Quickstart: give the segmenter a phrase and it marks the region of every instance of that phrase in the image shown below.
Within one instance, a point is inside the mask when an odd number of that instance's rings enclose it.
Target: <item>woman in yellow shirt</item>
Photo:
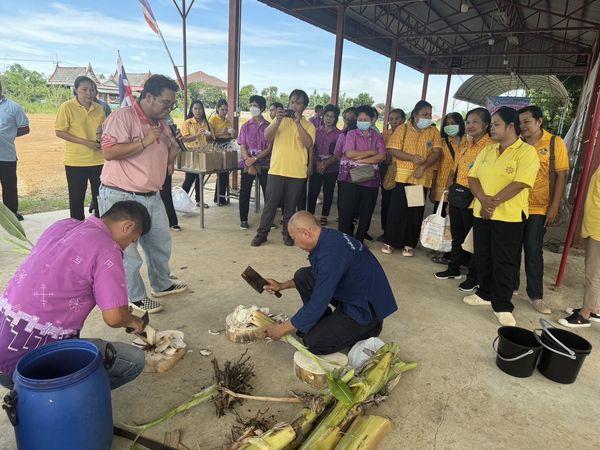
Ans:
[[[56,136],[66,141],[64,162],[65,166],[69,197],[70,217],[80,220],[84,220],[84,204],[88,181],[90,182],[92,195],[92,203],[95,207],[95,214],[99,217],[97,198],[100,185],[100,177],[104,160],[101,148],[100,138],[102,133],[102,125],[105,119],[104,107],[93,101],[98,91],[95,82],[87,76],[80,76],[75,79],[74,86],[74,97],[60,105],[55,124]]]
[[[470,253],[462,249],[462,244],[472,227],[473,223],[473,211],[472,206],[473,196],[469,188],[468,173],[480,152],[491,142],[489,132],[491,117],[488,110],[482,107],[471,110],[467,113],[465,127],[467,137],[463,139],[461,147],[455,155],[455,159],[448,187],[448,212],[450,219],[452,239],[452,249],[447,270],[435,273],[435,277],[439,279],[458,279],[462,277],[460,270],[461,266],[469,267],[466,280],[459,284],[458,289],[463,292],[471,292],[479,286],[475,261]]]
[[[182,127],[183,141],[187,149],[197,149],[206,146],[208,140],[214,139],[206,116],[204,104],[199,100],[194,100],[190,106],[190,108]],[[193,184],[195,187],[196,206],[200,206],[200,184],[199,175],[190,173],[186,173],[182,187],[188,194]],[[204,204],[203,206],[208,209],[208,205]]]
[[[529,214],[529,193],[534,184],[540,165],[535,148],[518,138],[520,131],[518,112],[508,107],[501,107],[492,115],[491,126],[491,136],[496,142],[487,146],[478,156],[469,173],[469,186],[475,198],[474,211],[474,247],[478,276],[480,285],[476,293],[464,298],[462,302],[473,306],[490,304],[500,323],[505,326],[514,326],[516,322],[512,314],[514,307],[511,301],[519,267],[519,257],[525,221]]]
[[[232,123],[227,117],[228,103],[224,98],[218,101],[216,108],[216,113],[209,120],[210,127],[217,144],[226,145],[230,143],[235,137]],[[229,192],[229,172],[218,172],[219,195],[220,197],[217,202],[217,190],[215,190],[214,202],[218,204],[218,206],[224,206],[229,204],[228,196]]]
[[[386,147],[394,132],[398,127],[406,122],[406,113],[401,109],[398,108],[391,110],[388,116],[388,128],[383,130],[383,136]],[[381,227],[383,231],[385,231],[387,214],[389,209],[389,205],[391,197],[391,191],[381,188],[382,195],[381,202]],[[384,178],[391,159],[390,155],[388,154],[386,161],[380,164],[380,175],[382,180]],[[376,239],[380,242],[384,242],[384,235],[382,235]]]
[[[391,191],[391,196],[384,237],[385,242],[382,247],[382,253],[391,254],[394,248],[402,249],[403,256],[412,257],[419,238],[424,211],[424,201],[427,189],[431,187],[434,168],[440,157],[442,149],[441,135],[432,120],[432,105],[422,99],[415,106],[411,114],[409,121],[395,130],[388,142],[387,149],[397,167],[395,188]],[[412,186],[422,186],[423,194],[423,206],[408,207],[407,198],[405,188]]]

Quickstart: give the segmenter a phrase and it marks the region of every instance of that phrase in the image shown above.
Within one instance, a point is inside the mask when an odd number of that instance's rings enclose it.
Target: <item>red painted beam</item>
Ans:
[[[423,74],[423,82],[421,98],[423,100],[427,99],[426,98],[428,85],[428,81],[430,72],[430,58],[428,57],[427,56],[426,63]]]
[[[447,108],[449,97],[449,93],[452,75],[452,70],[450,67],[447,77],[447,78],[444,101],[442,115],[442,121],[445,116],[446,116]]]
[[[345,19],[345,7],[341,5],[337,7],[336,43],[335,48],[333,74],[331,97],[331,103],[337,105],[339,101],[339,97],[341,76],[341,71],[343,50]]]
[[[228,109],[229,118],[232,122],[234,130],[238,131],[239,121],[238,109],[239,101],[239,81],[240,59],[241,16],[241,0],[229,0],[229,23],[228,46],[228,74],[227,87]]]
[[[388,120],[391,107],[392,100],[395,75],[397,63],[397,57],[398,41],[394,40],[392,43],[392,47],[390,55],[390,63],[386,97],[384,119],[384,130],[386,130],[388,126]]]

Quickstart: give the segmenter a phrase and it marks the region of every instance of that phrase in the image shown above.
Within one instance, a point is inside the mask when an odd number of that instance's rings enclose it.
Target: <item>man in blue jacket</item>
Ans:
[[[297,289],[304,304],[290,320],[267,328],[267,335],[275,340],[295,331],[301,336],[311,352],[318,354],[328,354],[353,346],[357,341],[380,335],[383,320],[397,310],[396,301],[384,271],[378,261],[366,247],[355,239],[338,231],[320,227],[313,215],[305,211],[300,211],[291,218],[288,225],[289,232],[296,246],[308,252],[311,266],[299,269],[291,280],[284,282],[269,279],[265,290],[271,293],[293,288]],[[329,305],[335,306],[333,312]]]

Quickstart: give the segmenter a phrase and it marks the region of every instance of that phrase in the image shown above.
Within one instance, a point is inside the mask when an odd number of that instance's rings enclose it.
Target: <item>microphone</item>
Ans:
[[[166,121],[168,125],[173,137],[177,143],[180,149],[180,151],[184,152],[188,150],[187,149],[182,141],[176,137],[177,129],[177,127],[173,122],[172,118],[169,116]]]

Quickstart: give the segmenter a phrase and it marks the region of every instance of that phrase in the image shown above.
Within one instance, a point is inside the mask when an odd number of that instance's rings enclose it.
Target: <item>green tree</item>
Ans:
[[[270,86],[263,89],[262,88],[261,95],[265,98],[267,102],[267,106],[274,102],[279,101],[280,99],[278,91],[278,88],[275,86]]]
[[[258,93],[254,85],[247,85],[240,88],[239,99],[239,105],[240,109],[245,111],[249,110],[249,97]]]
[[[218,101],[227,96],[218,88],[204,83],[196,82],[188,84],[188,91],[189,103],[194,100],[198,99],[201,100],[206,108],[215,108]],[[178,102],[183,105],[183,95],[182,91],[178,91]]]
[[[531,98],[531,103],[538,106],[542,109],[544,116],[544,127],[552,133],[558,133],[560,130],[560,122],[564,113],[564,123],[562,129],[562,135],[566,134],[574,119],[581,92],[583,80],[581,76],[570,76],[568,77],[562,77],[561,81],[568,92],[569,98],[566,103],[554,94],[547,91],[531,90],[527,91],[527,96]]]
[[[363,105],[373,106],[374,102],[374,101],[370,94],[366,93],[362,92],[364,93],[359,93],[357,97],[353,99],[352,100],[352,106],[353,106],[357,107]]]

